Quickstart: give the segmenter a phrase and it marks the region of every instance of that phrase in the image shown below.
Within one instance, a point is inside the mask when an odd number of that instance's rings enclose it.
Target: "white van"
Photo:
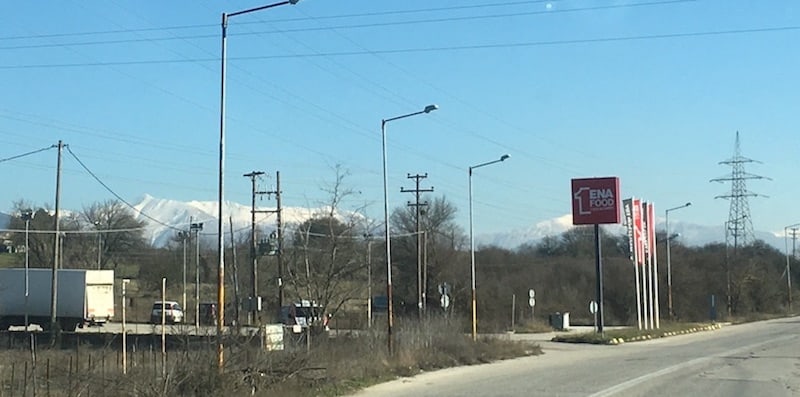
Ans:
[[[184,320],[184,313],[179,303],[175,301],[164,301],[163,303],[164,309],[164,319],[167,324],[173,324],[182,323]],[[162,320],[162,301],[156,301],[153,305],[151,313],[150,322],[154,324],[160,324]]]

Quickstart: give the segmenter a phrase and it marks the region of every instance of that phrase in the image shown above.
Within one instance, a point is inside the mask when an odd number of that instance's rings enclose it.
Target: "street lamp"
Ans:
[[[668,312],[671,319],[674,319],[672,292],[671,258],[670,253],[670,242],[671,238],[669,224],[669,213],[676,210],[680,209],[685,208],[691,205],[691,202],[688,202],[683,205],[667,209],[665,212],[666,222],[666,234],[667,238],[666,243],[666,253],[668,276]]]
[[[792,295],[791,272],[788,245],[788,229],[792,229],[794,233],[799,225],[800,227],[800,223],[795,223],[784,228],[785,251],[786,253],[786,266],[785,270],[787,277],[787,291],[788,309],[791,314],[792,308]]]
[[[392,353],[392,336],[393,314],[392,291],[391,252],[389,217],[388,186],[387,155],[386,132],[386,125],[388,122],[417,115],[429,113],[438,109],[438,105],[432,104],[427,106],[421,111],[420,111],[381,120],[382,146],[383,180],[384,200],[384,216],[385,238],[386,253],[387,275],[387,298],[388,302],[387,313],[387,341],[389,352]]]
[[[182,306],[183,310],[187,310],[187,303],[186,288],[187,280],[186,276],[187,270],[187,249],[186,240],[190,236],[188,231],[178,231],[178,237],[182,240],[183,248],[183,257],[182,280]]]
[[[471,280],[471,301],[472,323],[472,337],[473,341],[477,341],[477,322],[476,299],[475,251],[474,243],[473,222],[473,211],[472,188],[472,180],[473,170],[475,169],[504,161],[511,156],[504,154],[499,159],[483,163],[469,167],[469,217],[470,239],[470,248]]]
[[[199,273],[199,249],[200,245],[199,240],[199,233],[203,228],[203,223],[190,223],[190,231],[194,233],[196,242],[196,260],[195,283],[195,322],[196,330],[200,329],[199,328],[199,304],[200,306],[199,289],[200,280]]]
[[[222,13],[221,24],[221,73],[220,108],[220,125],[218,192],[218,243],[217,248],[219,261],[217,274],[218,300],[217,344],[218,356],[218,367],[222,368],[224,361],[224,353],[222,341],[222,336],[224,320],[224,238],[223,215],[224,189],[225,132],[226,90],[226,50],[228,18],[288,4],[295,5],[300,0],[289,0],[231,13]]]
[[[24,288],[25,292],[24,297],[25,301],[24,305],[25,313],[24,324],[25,322],[25,331],[29,332],[29,311],[28,307],[29,291],[29,229],[30,221],[34,218],[34,213],[30,208],[21,212],[21,217],[25,222],[25,284]]]
[[[126,308],[127,304],[126,289],[127,285],[130,281],[130,279],[126,278],[122,280],[122,300],[121,304],[122,310],[122,354],[123,374],[127,374],[127,350],[126,327]],[[162,312],[165,311],[162,305]]]
[[[102,235],[100,232],[100,228],[101,222],[99,221],[94,221],[93,224],[95,225],[98,237],[98,252],[97,265],[97,269],[99,270],[101,269],[101,265],[102,243]]]

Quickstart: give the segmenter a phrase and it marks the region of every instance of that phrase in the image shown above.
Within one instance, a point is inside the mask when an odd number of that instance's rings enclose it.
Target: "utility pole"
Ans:
[[[251,225],[251,240],[250,249],[251,271],[251,295],[248,314],[248,323],[255,324],[258,317],[256,301],[258,296],[257,281],[257,264],[258,262],[256,236],[256,223],[255,216],[257,211],[255,206],[256,202],[256,196],[265,194],[266,192],[256,190],[256,178],[264,175],[264,171],[253,171],[242,176],[251,178],[252,190]]]
[[[791,269],[787,260],[787,266],[786,270],[787,274],[787,282],[788,306],[790,313],[792,310],[792,298]],[[796,248],[797,232],[798,228],[794,227],[792,230],[792,260],[796,259]]]
[[[54,254],[52,267],[51,284],[51,301],[50,324],[52,335],[51,344],[56,344],[56,336],[59,330],[56,317],[57,309],[57,276],[58,260],[60,253],[60,227],[59,216],[60,202],[61,182],[62,160],[63,149],[65,146],[60,139],[57,145],[58,153],[56,183],[55,204],[54,217]]]
[[[420,202],[421,193],[434,191],[433,187],[426,189],[420,189],[421,180],[427,178],[427,172],[423,175],[418,174],[414,175],[408,174],[407,178],[415,180],[415,189],[409,189],[401,188],[402,193],[415,193],[415,202],[408,202],[408,206],[415,207],[415,223],[416,247],[417,269],[417,286],[418,308],[418,313],[420,320],[422,317],[424,305],[423,299],[422,272],[422,258],[421,254],[422,238],[420,231],[420,223],[421,207],[428,205],[428,201]]]
[[[276,209],[277,213],[277,246],[278,284],[278,315],[280,314],[280,310],[284,303],[283,268],[282,256],[283,240],[282,215],[281,193],[280,182],[280,172],[276,170],[276,189],[275,191],[277,207]]]
[[[275,248],[275,254],[277,257],[278,277],[277,281],[278,291],[278,305],[276,314],[278,317],[285,298],[284,294],[283,273],[283,263],[282,258],[283,238],[282,215],[281,190],[280,186],[280,172],[276,170],[276,190],[264,192],[268,197],[274,194],[276,198],[276,210],[264,210],[265,213],[276,213],[276,233],[277,245]]]
[[[735,141],[734,153],[733,157],[719,163],[719,164],[731,167],[731,173],[723,177],[712,179],[710,182],[731,183],[731,189],[729,193],[716,196],[715,199],[725,199],[730,201],[728,221],[730,228],[730,232],[725,243],[730,245],[729,239],[733,240],[734,254],[734,262],[736,258],[736,252],[740,246],[746,246],[754,240],[753,232],[752,217],[750,216],[749,197],[757,197],[762,195],[749,191],[747,187],[747,180],[771,179],[767,177],[752,174],[745,171],[745,164],[760,162],[742,156],[741,151],[739,134],[737,130]]]
[[[729,200],[729,215],[726,223],[726,252],[728,246],[733,245],[733,255],[726,262],[728,277],[728,313],[730,318],[733,312],[730,287],[731,283],[730,268],[738,268],[738,250],[740,246],[746,246],[752,242],[754,238],[753,227],[750,213],[749,202],[749,197],[757,197],[761,195],[747,190],[747,180],[771,179],[770,178],[745,172],[745,165],[759,162],[745,157],[741,153],[740,138],[737,130],[735,140],[734,153],[733,157],[718,163],[732,168],[730,174],[719,178],[712,179],[711,182],[725,183],[730,181],[731,189],[729,193],[716,196],[718,198]]]

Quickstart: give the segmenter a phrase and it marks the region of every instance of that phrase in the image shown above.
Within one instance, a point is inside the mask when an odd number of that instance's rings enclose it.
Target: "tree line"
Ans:
[[[277,279],[282,273],[287,302],[302,299],[314,300],[329,313],[343,318],[364,319],[368,297],[385,295],[387,274],[382,227],[364,215],[363,208],[342,208],[348,197],[356,193],[345,184],[347,173],[337,169],[335,180],[325,190],[329,198],[318,213],[302,223],[287,226],[280,254],[284,269],[279,273],[277,255],[258,255],[259,289],[266,302],[267,322],[278,312]],[[588,306],[595,293],[594,246],[593,227],[575,227],[561,234],[526,243],[514,249],[482,245],[476,248],[476,279],[479,331],[497,331],[509,328],[513,301],[516,297],[515,317],[519,320],[545,319],[549,313],[570,312],[573,322],[591,323]],[[679,240],[671,240],[672,297],[675,319],[689,321],[719,320],[756,313],[784,313],[787,309],[786,256],[761,240],[735,250],[721,243],[698,247],[685,245]],[[455,220],[458,208],[444,196],[432,198],[419,219],[422,236],[416,234],[416,209],[398,206],[391,213],[392,247],[393,296],[397,315],[403,322],[419,316],[419,278],[425,298],[423,316],[454,316],[468,318],[471,310],[470,252],[467,236]],[[114,200],[90,205],[79,212],[67,214],[61,220],[64,268],[115,269],[118,277],[136,278],[143,294],[157,295],[162,277],[181,280],[187,234],[179,234],[165,247],[151,247],[144,235],[144,225],[129,208]],[[627,236],[611,234],[600,228],[604,266],[605,324],[636,324],[636,304],[633,263],[629,258]],[[53,263],[53,234],[35,232],[53,230],[54,218],[47,208],[39,207],[30,223],[29,248],[31,267],[50,267]],[[241,299],[247,296],[250,268],[248,254],[252,245],[247,235],[233,240]],[[200,243],[198,277],[209,292],[216,283],[216,250],[211,241]],[[668,278],[665,260],[660,261],[658,272],[662,318],[670,317],[666,311]],[[449,284],[449,307],[441,308],[439,285]],[[657,256],[665,259],[665,234],[657,232]],[[23,256],[18,253],[4,263],[9,266],[23,266]],[[14,233],[9,237],[15,246],[24,246],[24,233]],[[23,231],[25,222],[14,216],[9,228]],[[20,199],[13,209],[18,213],[34,206]],[[528,307],[528,290],[536,290],[536,307]],[[791,257],[792,279],[797,281],[800,268]],[[226,254],[227,275],[232,273],[233,255]],[[194,266],[189,266],[189,280],[194,280]],[[233,289],[234,278],[225,281]],[[711,308],[712,295],[717,309]],[[189,248],[189,263],[194,263]]]

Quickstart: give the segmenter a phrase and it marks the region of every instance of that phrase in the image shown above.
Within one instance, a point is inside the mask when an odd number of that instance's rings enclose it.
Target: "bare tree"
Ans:
[[[313,301],[324,311],[333,314],[342,308],[349,301],[362,296],[365,287],[366,269],[363,253],[364,218],[362,214],[363,208],[346,211],[341,208],[346,199],[356,194],[356,190],[346,187],[344,181],[349,174],[337,166],[334,182],[322,189],[330,196],[319,212],[298,226],[292,236],[286,268],[289,287],[287,293],[294,294],[297,299],[305,299]]]
[[[99,259],[99,268],[116,268],[121,258],[128,254],[143,250],[146,246],[143,232],[144,222],[136,220],[131,210],[117,200],[109,200],[101,203],[96,203],[84,208],[81,216],[85,223],[85,228],[96,230],[97,234],[93,236],[93,249],[84,250],[84,254],[94,253],[90,255],[84,255],[80,258],[88,265],[93,264],[97,267]]]

